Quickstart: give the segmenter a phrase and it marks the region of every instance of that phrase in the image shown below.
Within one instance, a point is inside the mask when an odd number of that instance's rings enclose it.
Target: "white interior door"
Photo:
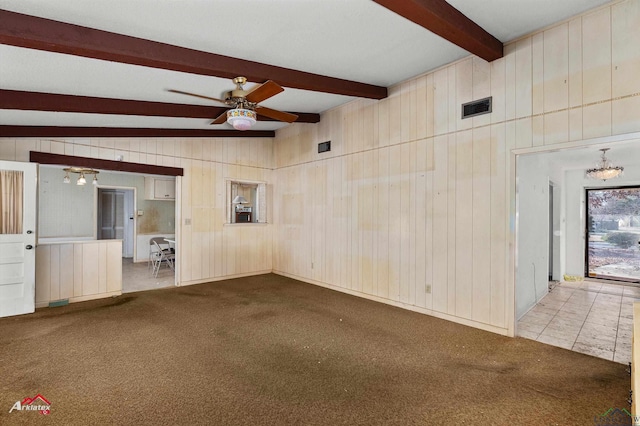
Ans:
[[[135,199],[133,189],[122,189],[100,188],[98,191],[97,221],[97,239],[122,239],[122,257],[129,258],[133,257],[134,245],[134,221]]]
[[[134,218],[135,205],[134,190],[124,190],[124,225],[123,248],[123,257],[128,258],[132,258],[134,253],[135,223]]]
[[[31,313],[35,311],[35,266],[37,165],[33,163],[27,163],[0,161],[0,317]]]
[[[125,216],[124,205],[124,193],[121,191],[107,190],[99,190],[100,197],[99,210],[100,225],[99,228],[100,232],[99,239],[124,239]]]

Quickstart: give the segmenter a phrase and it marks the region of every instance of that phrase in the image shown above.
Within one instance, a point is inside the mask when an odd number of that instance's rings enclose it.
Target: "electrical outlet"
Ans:
[[[425,290],[427,294],[431,294],[432,290],[432,286],[430,285],[426,285]]]

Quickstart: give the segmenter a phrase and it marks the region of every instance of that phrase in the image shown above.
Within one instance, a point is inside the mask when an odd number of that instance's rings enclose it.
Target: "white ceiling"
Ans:
[[[467,52],[370,0],[22,0],[0,0],[0,9],[41,17],[253,61],[334,77],[387,87],[466,56]],[[218,106],[208,101],[167,92],[170,88],[217,97],[234,86],[226,79],[144,67],[43,51],[0,45],[0,88],[6,89],[124,99]],[[449,0],[447,1],[504,43],[607,2],[603,0]],[[228,125],[210,126],[207,119],[149,117],[34,111],[0,110],[0,125],[179,128],[192,129],[229,129]],[[286,88],[284,92],[262,103],[266,107],[290,111],[319,113],[349,101],[353,97]],[[274,130],[287,124],[274,122],[258,122],[254,130]]]
[[[615,166],[623,166],[627,170],[631,170],[640,166],[640,140],[635,139],[627,141],[610,143],[605,143],[589,146],[584,146],[540,153],[535,153],[524,155],[524,157],[535,157],[541,161],[549,164],[551,169],[558,171],[579,170],[584,170],[595,167],[601,160],[601,148],[610,148],[606,155],[607,159],[611,161]]]

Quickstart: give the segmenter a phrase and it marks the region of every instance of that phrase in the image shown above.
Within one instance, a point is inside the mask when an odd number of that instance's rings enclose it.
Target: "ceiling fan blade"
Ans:
[[[215,119],[210,123],[211,125],[218,124],[222,124],[226,122],[227,118],[227,111],[226,111],[221,114]]]
[[[253,103],[258,103],[263,101],[285,90],[278,84],[271,80],[270,80],[256,87],[249,92],[245,97],[246,100]]]
[[[291,123],[297,120],[298,116],[290,113],[276,110],[264,107],[258,105],[256,109],[256,113],[276,120],[284,122]]]
[[[211,97],[206,96],[178,90],[172,89],[167,89],[167,91],[174,93],[182,94],[185,95],[192,96],[204,99],[211,100],[225,104],[227,103],[223,100]]]

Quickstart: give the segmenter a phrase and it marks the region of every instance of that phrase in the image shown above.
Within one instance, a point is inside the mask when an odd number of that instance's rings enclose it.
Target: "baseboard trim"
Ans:
[[[340,287],[330,284],[302,277],[282,271],[273,270],[272,273],[307,283],[330,289],[358,297],[378,302],[442,319],[463,325],[506,336],[513,337],[509,335],[508,329],[480,322],[458,317],[432,310],[376,296]]]
[[[184,286],[201,284],[210,282],[214,282],[232,279],[239,278],[268,274],[274,272],[271,270],[263,270],[261,271],[257,271],[245,273],[229,275],[217,277],[207,278],[198,280],[184,281],[180,282],[177,286]]]
[[[122,295],[122,291],[115,291],[111,292],[101,293],[76,297],[72,297],[68,298],[68,302],[71,303],[82,302],[86,301],[99,299],[112,297],[116,297]],[[44,301],[36,302],[35,307],[37,308],[50,307],[49,304],[54,301],[47,300],[49,301]]]

